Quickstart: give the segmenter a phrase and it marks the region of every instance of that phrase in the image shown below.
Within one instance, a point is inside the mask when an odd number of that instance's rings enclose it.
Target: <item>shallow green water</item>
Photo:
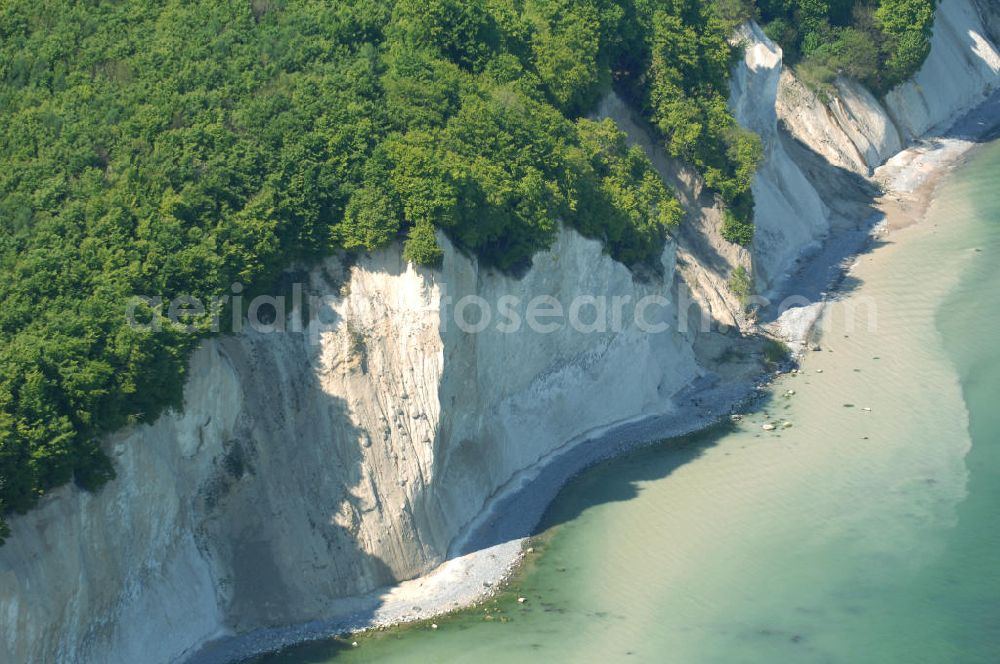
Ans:
[[[335,641],[264,658],[265,662],[610,662],[1000,662],[1000,321],[1000,144],[991,144],[946,182],[926,222],[891,236],[888,245],[861,259],[852,276],[858,286],[834,312],[820,351],[803,360],[803,374],[778,380],[764,409],[733,428],[668,443],[597,467],[567,486],[549,512],[546,530],[514,590],[489,605],[426,625],[360,638],[357,649]],[[771,433],[761,431],[763,422],[788,420],[794,426]],[[845,313],[854,304],[862,314],[850,329]],[[871,330],[866,317],[872,301],[878,309]]]

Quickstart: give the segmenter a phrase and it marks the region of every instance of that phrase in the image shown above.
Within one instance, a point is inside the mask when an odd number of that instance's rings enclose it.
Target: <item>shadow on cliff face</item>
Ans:
[[[792,136],[780,122],[777,133],[787,153],[819,195],[831,214],[831,233],[816,250],[799,258],[795,269],[786,280],[781,299],[761,309],[758,313],[760,323],[774,322],[787,308],[818,302],[836,288],[839,298],[859,286],[857,280],[847,274],[849,263],[857,256],[868,253],[885,243],[871,236],[871,231],[884,217],[876,204],[881,192],[872,182],[849,170],[833,165],[821,155]],[[794,298],[794,305],[785,305],[786,298]]]
[[[875,184],[853,172],[833,165],[807,145],[793,137],[784,125],[779,123],[779,137],[792,160],[803,173],[832,213],[832,234],[818,251],[800,259],[798,268],[788,279],[788,284],[795,284],[794,288],[787,288],[785,294],[816,303],[835,288],[837,298],[842,298],[858,288],[861,282],[847,273],[848,261],[872,252],[887,243],[883,240],[871,237],[871,230],[885,217],[877,205],[882,193]],[[986,143],[1000,138],[1000,89],[963,117],[943,135],[942,139],[956,139],[978,143]],[[778,306],[772,306],[759,312],[761,322],[772,322],[781,312]],[[941,142],[939,138],[922,142],[930,147]]]
[[[990,142],[1000,138],[1000,88],[975,109],[963,117],[944,134],[944,138],[955,138],[980,143]],[[995,18],[997,31],[1000,32],[1000,13]],[[995,37],[1000,38],[1000,33]]]
[[[241,378],[245,404],[237,422],[235,437],[225,443],[225,454],[215,461],[216,473],[202,485],[194,512],[202,516],[196,530],[218,573],[217,587],[226,624],[238,633],[323,619],[329,615],[331,600],[361,594],[396,581],[386,563],[362,550],[356,529],[363,506],[350,490],[365,481],[362,450],[366,434],[354,427],[345,401],[324,391],[307,345],[294,334],[246,335],[222,338],[218,344]],[[356,607],[356,617],[362,619],[379,607],[377,601]]]
[[[357,444],[365,434],[352,427],[344,402],[324,394],[318,383],[284,386],[276,394],[268,392],[266,378],[257,377],[258,402],[250,404],[248,420],[232,457],[223,464],[242,486],[229,490],[222,501],[230,506],[212,510],[214,521],[226,521],[234,513],[250,513],[238,523],[213,523],[213,541],[232,541],[232,549],[223,553],[233,564],[231,607],[238,618],[268,624],[303,622],[324,614],[321,609],[306,618],[285,611],[291,601],[301,602],[302,579],[282,579],[282,573],[301,577],[301,570],[320,564],[327,579],[361,579],[357,588],[322,580],[308,591],[317,596],[344,597],[395,582],[386,563],[361,551],[350,528],[334,524],[329,515],[365,509],[345,490],[362,481],[361,452]],[[524,491],[508,504],[511,518],[501,517],[462,547],[448,553],[453,557],[568,522],[592,507],[637,498],[643,483],[661,479],[694,460],[732,430],[726,423],[699,433],[665,441],[587,469],[561,491],[561,499],[546,507],[556,492],[539,492],[532,503],[520,503],[532,492]],[[870,240],[869,231],[880,218],[876,203],[879,192],[871,183],[849,171],[832,167],[824,158],[782,130],[784,146],[834,214],[834,235],[816,254],[803,260],[790,282],[797,284],[796,294],[817,302],[833,285],[845,294],[861,284],[845,272],[843,259],[875,249],[881,242]],[[482,440],[452,440],[446,423],[434,441],[436,469],[442,484],[488,484],[490,446]],[[295,458],[287,464],[301,474],[286,478],[242,481],[245,473],[253,474],[268,439],[266,454],[299,455],[295,442],[318,434],[311,422],[328,417],[338,434],[330,439],[327,459]],[[310,560],[297,560],[292,567],[275,566],[281,555],[281,539],[293,531],[318,533],[325,543]],[[245,375],[272,371],[267,359],[272,350],[251,343],[243,363],[251,365]],[[345,645],[327,640],[310,653],[309,647],[296,651],[302,662],[325,662]],[[531,484],[558,488],[566,481],[565,468],[557,464],[545,469]],[[292,486],[306,498],[298,511],[275,507],[283,487]],[[381,602],[374,598],[351,617],[361,621],[375,612]],[[444,461],[450,458],[476,472],[453,477]],[[330,401],[321,407],[302,405],[314,391]],[[336,465],[338,482],[330,484],[322,475]],[[459,391],[467,397],[478,386],[465,382]],[[425,513],[448,508],[447,504],[426,504]],[[429,494],[418,493],[414,501],[441,500]],[[454,395],[441,394],[442,407],[449,408]],[[452,370],[450,354],[445,351],[445,374]],[[338,568],[337,560],[352,561],[348,568]],[[725,258],[717,254],[711,259],[721,265]],[[287,448],[273,444],[284,437]],[[302,372],[315,382],[314,373]],[[267,656],[254,662],[272,661]],[[307,365],[309,357],[297,358]],[[263,420],[263,413],[275,411]]]

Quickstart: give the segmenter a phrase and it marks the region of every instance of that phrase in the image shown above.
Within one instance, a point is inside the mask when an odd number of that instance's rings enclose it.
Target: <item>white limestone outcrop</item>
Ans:
[[[675,305],[685,295],[718,322],[743,328],[739,305],[725,285],[733,268],[751,262],[759,292],[780,293],[798,264],[836,231],[835,193],[817,183],[816,168],[867,174],[913,138],[951,121],[998,85],[1000,62],[994,42],[998,13],[970,0],[940,2],[931,56],[915,79],[889,94],[885,106],[854,83],[837,82],[837,96],[823,103],[782,68],[780,50],[753,24],[745,28],[746,56],[734,73],[732,103],[738,120],[762,135],[766,158],[754,182],[757,233],[749,253],[720,241],[720,213],[692,174],[666,159],[611,97],[600,112],[619,121],[681,194],[689,218],[662,255],[663,278],[642,282],[602,252],[600,244],[565,228],[520,279],[487,271],[446,243],[443,268],[436,272],[407,266],[396,247],[364,257],[350,267],[332,259],[310,271],[306,295],[330,295],[321,326],[285,334],[254,331],[207,341],[192,357],[184,410],[110,437],[107,443],[119,477],[94,495],[69,486],[53,491],[35,511],[9,519],[14,533],[0,551],[0,662],[176,662],[216,635],[330,617],[334,598],[346,598],[425,573],[439,563],[488,501],[518,473],[593,429],[677,409],[673,396],[715,371],[710,358],[738,337],[699,333]],[[624,298],[620,327],[582,332],[569,326],[544,334],[524,324],[528,303],[546,295],[567,307],[576,294]],[[468,334],[454,323],[455,309],[465,296],[477,296],[493,307],[491,323],[479,334]],[[668,323],[665,332],[646,332],[635,322],[634,305],[646,296],[667,296],[674,304],[647,308],[649,323]],[[508,334],[497,329],[500,299],[517,298],[522,327]],[[580,321],[591,321],[593,308],[584,308]]]
[[[767,297],[774,296],[790,276],[800,256],[817,248],[830,229],[830,212],[817,191],[787,153],[778,133],[777,99],[782,70],[782,51],[765,35],[758,25],[752,23],[742,27],[737,37],[744,45],[744,66],[736,68],[732,77],[730,103],[737,121],[760,135],[764,149],[764,158],[752,185],[755,207],[755,232],[751,250],[757,292]]]
[[[945,130],[967,110],[982,101],[1000,85],[1000,50],[991,39],[990,24],[995,25],[1000,8],[988,0],[944,0],[937,5],[930,55],[914,77],[888,93],[885,106],[905,141],[912,140],[928,132]]]

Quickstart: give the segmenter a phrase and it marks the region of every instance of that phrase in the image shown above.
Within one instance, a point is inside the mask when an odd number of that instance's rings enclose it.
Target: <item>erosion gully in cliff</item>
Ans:
[[[916,77],[880,101],[854,83],[838,80],[834,98],[821,101],[782,66],[781,51],[753,23],[739,30],[746,49],[732,79],[731,105],[740,123],[762,135],[766,156],[753,185],[757,232],[749,250],[722,240],[720,211],[693,172],[667,158],[619,97],[608,95],[597,114],[614,118],[680,194],[688,216],[661,256],[662,276],[641,280],[604,254],[600,244],[565,228],[519,279],[484,269],[440,239],[446,253],[440,270],[419,269],[402,260],[398,246],[366,256],[349,266],[333,256],[310,270],[307,288],[312,295],[332,295],[328,329],[279,334],[244,333],[205,342],[192,358],[184,411],[114,435],[107,441],[119,478],[94,495],[67,486],[56,491],[34,512],[11,519],[13,535],[0,554],[0,662],[165,662],[253,652],[346,626],[424,616],[480,593],[486,576],[500,577],[557,485],[586,462],[631,444],[662,437],[672,422],[695,426],[726,411],[763,370],[757,323],[776,320],[778,307],[765,308],[751,321],[728,284],[739,266],[752,273],[755,291],[773,300],[800,293],[804,304],[821,298],[839,261],[862,246],[877,215],[874,170],[920,135],[941,131],[991,93],[1000,78],[996,9],[970,0],[940,3],[930,57]],[[669,330],[650,335],[627,314],[620,329],[499,332],[494,326],[472,335],[449,323],[449,304],[471,294],[493,303],[503,296],[560,298],[592,293],[638,300],[663,295],[672,303],[649,313]],[[398,613],[378,607],[414,604],[382,588],[429,573],[446,559],[510,542],[472,576],[468,566],[446,580],[452,589],[474,580],[470,592],[427,601],[422,612]]]

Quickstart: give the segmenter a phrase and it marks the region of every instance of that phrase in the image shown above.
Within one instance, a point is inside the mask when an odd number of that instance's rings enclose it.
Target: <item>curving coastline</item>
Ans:
[[[605,259],[592,242],[565,232],[523,284],[489,274],[452,251],[441,276],[412,270],[387,251],[350,270],[331,261],[314,275],[323,288],[351,290],[333,313],[361,329],[369,348],[364,364],[340,330],[312,349],[251,336],[212,343],[196,359],[188,410],[151,427],[118,435],[111,443],[123,470],[120,481],[95,497],[68,489],[52,496],[38,513],[16,520],[14,545],[0,552],[0,659],[131,661],[138,656],[165,661],[225,661],[334,633],[428,617],[475,601],[511,571],[520,553],[520,535],[529,532],[561,485],[583,467],[633,446],[704,427],[752,394],[759,374],[747,367],[722,377],[711,360],[721,344],[740,343],[737,337],[683,332],[654,348],[636,334],[597,341],[561,336],[534,350],[523,338],[472,341],[442,330],[439,304],[446,286],[464,293],[558,292],[570,285],[639,295],[665,287],[634,284],[629,273]],[[783,293],[790,282],[821,297],[847,257],[862,250],[879,213],[895,224],[920,212],[940,175],[973,145],[981,120],[969,120],[970,134],[908,149],[874,175],[891,190],[875,208],[860,194],[839,209],[829,190],[851,180],[824,160],[823,147],[840,125],[824,125],[825,106],[807,115],[817,138],[804,141],[778,109],[784,91],[780,51],[751,28],[752,46],[737,78],[744,121],[765,133],[769,162],[757,180],[761,236],[749,253],[717,241],[718,213],[700,197],[698,179],[662,159],[654,161],[682,193],[692,220],[664,255],[664,271],[721,325],[750,329],[726,283],[731,269],[752,263],[760,292]],[[79,527],[79,551],[49,551],[47,528],[62,521]],[[817,305],[798,318],[775,320],[773,330],[803,342]],[[24,593],[24,582],[54,589],[43,599]],[[649,367],[653,375],[636,382],[626,369]],[[86,569],[89,589],[67,588]],[[969,17],[966,1],[953,11],[957,24]],[[470,441],[480,439],[485,458],[478,462]],[[589,387],[573,401],[566,397],[582,383]],[[587,402],[599,405],[582,417],[577,412]],[[870,122],[852,135],[873,136]],[[554,368],[546,356],[571,358]],[[521,413],[522,427],[509,424],[513,413]],[[399,578],[416,578],[374,593]],[[883,160],[890,142],[874,149]],[[297,622],[287,629],[260,626]]]
[[[186,660],[191,664],[227,664],[302,643],[361,631],[425,620],[479,603],[490,597],[512,574],[522,559],[524,544],[561,488],[578,473],[597,463],[661,440],[687,435],[711,427],[734,413],[752,409],[757,392],[781,371],[741,383],[694,388],[675,398],[680,412],[616,423],[576,436],[519,473],[489,498],[482,512],[451,546],[448,560],[427,575],[352,600],[339,600],[344,614],[335,619],[255,631],[208,644]],[[892,157],[872,174],[886,188],[878,206],[880,214],[872,219],[862,237],[840,238],[822,253],[822,262],[806,265],[810,280],[820,280],[826,296],[810,308],[808,317],[780,319],[767,328],[796,346],[800,352],[808,352],[804,343],[827,303],[837,296],[837,284],[852,257],[865,251],[872,241],[887,232],[918,223],[928,211],[939,183],[981,142],[995,139],[1000,129],[1000,90],[963,116],[942,136],[929,136]]]

